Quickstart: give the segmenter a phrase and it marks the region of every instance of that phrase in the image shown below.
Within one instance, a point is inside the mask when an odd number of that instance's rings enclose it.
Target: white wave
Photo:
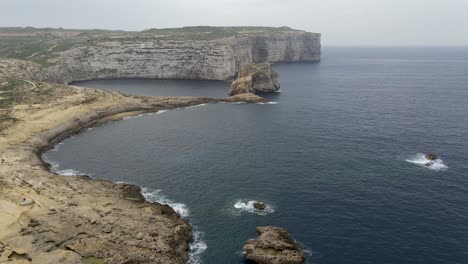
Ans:
[[[71,169],[65,169],[63,170],[56,170],[55,173],[56,173],[63,176],[79,176],[88,175],[85,173],[81,172],[77,170]]]
[[[278,102],[270,101],[268,102],[260,102],[256,104],[266,105],[265,104],[269,105],[273,105],[278,104]]]
[[[182,203],[178,203],[174,202],[161,193],[163,191],[159,189],[158,190],[154,190],[149,188],[142,188],[142,193],[146,200],[150,202],[156,202],[162,204],[167,205],[174,209],[181,217],[187,217],[190,215],[190,211],[186,205]]]
[[[190,215],[190,211],[186,205],[182,203],[178,203],[174,202],[161,193],[163,191],[159,189],[156,190],[148,188],[142,188],[142,194],[148,202],[156,202],[162,204],[167,205],[174,209],[181,217],[187,217]],[[207,248],[207,244],[203,240],[204,233],[196,230],[195,231],[196,227],[192,226],[194,230],[193,233],[193,239],[190,245],[189,257],[188,264],[201,264],[201,255]]]
[[[48,151],[52,151],[55,152],[59,150],[60,146],[64,144],[63,140],[62,142],[60,142],[54,145],[54,147]]]
[[[246,104],[246,102],[231,102],[233,103],[229,103],[232,104]]]
[[[202,106],[204,106],[208,104],[206,103],[202,103],[204,104],[200,104],[186,107],[183,109],[188,109],[197,107]]]
[[[258,202],[259,201],[253,200],[237,200],[234,205],[234,213],[235,215],[239,215],[244,212],[253,213],[264,216],[265,215],[270,214],[275,212],[275,210],[272,205],[265,203],[265,207],[266,206],[264,210],[258,210],[254,208],[254,204]]]
[[[94,128],[93,127],[89,127],[88,129],[87,127],[87,131],[93,130]]]
[[[43,157],[43,160],[50,165],[50,169],[52,172],[56,172],[59,168],[59,164],[56,162],[52,160],[47,159],[44,155]]]
[[[123,118],[123,120],[125,120],[141,117],[154,115],[161,114],[168,111],[169,110],[159,110],[155,112],[144,113],[133,116],[128,116]]]
[[[313,252],[310,248],[301,248],[301,250],[304,254],[304,255],[308,256],[312,256]]]
[[[208,248],[207,244],[203,241],[203,237],[204,233],[199,231],[193,231],[193,240],[190,244],[190,247],[188,264],[200,264],[201,262],[201,254]]]
[[[427,159],[426,160],[425,154],[419,153],[416,154],[416,155],[404,161],[414,164],[433,170],[438,171],[442,171],[448,169],[448,165],[447,167],[440,158],[432,161]],[[429,164],[431,165],[426,165]]]

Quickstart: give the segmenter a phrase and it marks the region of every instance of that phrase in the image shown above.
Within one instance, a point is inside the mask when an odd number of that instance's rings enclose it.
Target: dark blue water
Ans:
[[[435,263],[468,263],[468,48],[327,48],[320,64],[286,64],[274,66],[281,76],[282,92],[267,97],[278,104],[216,104],[169,111],[105,124],[67,140],[57,149],[45,154],[46,158],[59,164],[58,169],[72,169],[117,181],[130,181],[146,187],[156,200],[169,202],[177,208],[189,210],[189,220],[202,235],[199,249],[205,242],[208,248],[199,255],[203,263],[243,263],[241,248],[246,240],[255,236],[255,226],[274,225],[286,227],[311,255],[307,256],[307,263]],[[86,86],[143,94],[224,96],[230,84],[219,82],[128,80],[86,81]],[[260,216],[239,206],[251,200],[266,201],[271,207],[270,213]],[[436,167],[426,167],[419,153],[438,153],[441,158]]]

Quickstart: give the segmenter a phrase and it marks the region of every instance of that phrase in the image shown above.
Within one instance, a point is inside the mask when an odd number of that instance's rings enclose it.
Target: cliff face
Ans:
[[[316,61],[320,60],[320,37],[316,34],[301,32],[286,32],[275,36],[266,34],[244,36],[213,40],[153,40],[131,41],[122,42],[118,41],[102,42],[95,46],[87,46],[74,48],[61,54],[62,66],[58,66],[66,71],[61,75],[67,78],[63,82],[92,79],[109,78],[145,78],[168,79],[190,79],[223,80],[234,77],[242,66],[250,63],[271,62]]]
[[[21,59],[41,63],[44,73],[34,76],[45,76],[45,80],[64,83],[80,80],[111,78],[141,78],[227,80],[235,76],[245,64],[269,62],[320,61],[320,34],[312,33],[285,28],[225,28],[199,27],[190,28],[163,30],[152,30],[140,32],[129,32],[83,33],[62,39],[46,40],[50,48],[39,51]],[[32,50],[28,45],[27,50]]]

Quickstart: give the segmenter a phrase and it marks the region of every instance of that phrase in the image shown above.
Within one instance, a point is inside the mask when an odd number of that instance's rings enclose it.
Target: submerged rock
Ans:
[[[435,154],[431,153],[427,154],[425,156],[426,159],[432,161],[437,159],[437,156]]]
[[[278,91],[280,89],[279,76],[273,69],[272,71],[271,65],[267,63],[262,64],[249,64],[243,67],[240,71],[236,80],[231,84],[231,88],[228,95],[232,95],[248,93],[266,93]]]
[[[246,254],[246,258],[261,264],[296,264],[304,263],[304,255],[300,250],[299,246],[291,237],[289,233],[286,229],[272,226],[266,227],[257,227],[257,232],[259,235],[257,239],[249,239],[243,248]]]

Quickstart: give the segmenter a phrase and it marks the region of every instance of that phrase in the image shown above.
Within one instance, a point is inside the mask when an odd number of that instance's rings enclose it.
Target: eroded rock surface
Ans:
[[[299,246],[291,237],[288,231],[283,228],[269,226],[267,227],[257,227],[258,238],[254,239],[248,240],[243,249],[246,254],[246,258],[249,260],[254,261],[260,264],[297,264],[304,263],[304,255],[300,250]]]
[[[38,29],[25,32],[18,28],[19,32],[29,38],[18,38],[16,32],[4,32],[2,36],[10,42],[17,42],[16,46],[4,48],[0,47],[0,57],[8,58],[8,61],[0,62],[0,67],[27,68],[31,74],[29,79],[61,83],[69,83],[73,81],[109,78],[136,78],[225,80],[235,77],[242,67],[251,63],[309,61],[319,61],[321,52],[320,34],[286,28],[244,27],[190,27],[177,29],[156,29],[139,32],[109,31],[81,31],[54,30],[42,31]],[[14,58],[30,62],[27,65]],[[31,42],[38,43],[35,47]],[[12,58],[10,54],[16,54]]]
[[[230,97],[226,99],[226,101],[231,102],[240,102],[259,103],[263,103],[268,101],[264,98],[256,95],[252,93],[241,93],[243,94],[238,94]]]
[[[51,173],[39,156],[42,150],[49,148],[66,137],[98,123],[148,112],[215,102],[231,102],[232,99],[220,99],[185,97],[158,97],[128,96],[120,93],[3,77],[0,70],[0,91],[6,91],[0,101],[7,109],[0,123],[0,263],[33,263],[46,264],[51,263],[102,263],[187,263],[189,243],[192,238],[191,226],[169,206],[145,201],[138,186],[127,184],[117,184],[107,180],[92,179],[86,176],[62,176]]]
[[[237,79],[233,81],[228,95],[232,95],[248,93],[266,93],[275,92],[280,89],[279,76],[271,67],[271,65],[267,63],[262,64],[249,64],[243,67],[240,71]]]

